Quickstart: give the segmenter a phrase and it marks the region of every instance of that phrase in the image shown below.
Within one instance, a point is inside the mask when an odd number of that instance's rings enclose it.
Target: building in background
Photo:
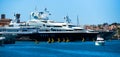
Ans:
[[[6,18],[5,14],[1,14],[0,23],[0,27],[3,26],[10,25],[8,24],[12,21],[10,20],[12,19]]]

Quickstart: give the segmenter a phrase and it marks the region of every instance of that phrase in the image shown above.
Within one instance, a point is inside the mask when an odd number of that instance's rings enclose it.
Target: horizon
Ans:
[[[87,24],[92,25],[96,25],[106,23],[111,24],[117,22],[115,23],[120,23],[120,8],[119,4],[120,0],[89,0],[91,1],[87,0],[58,0],[60,1],[52,0],[0,0],[0,5],[1,3],[0,10],[0,14],[6,14],[6,18],[8,18],[13,19],[14,17],[14,13],[20,13],[21,15],[21,21],[25,21],[29,20],[30,16],[29,18],[31,12],[34,11],[34,10],[36,6],[38,11],[43,11],[45,7],[46,8],[51,12],[49,13],[53,14],[48,18],[51,20],[59,21],[62,22],[64,21],[64,17],[67,15],[69,16],[72,21],[73,24],[77,24],[77,15],[79,18],[79,25],[85,25]]]

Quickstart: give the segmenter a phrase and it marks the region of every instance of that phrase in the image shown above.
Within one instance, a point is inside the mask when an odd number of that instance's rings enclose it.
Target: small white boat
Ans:
[[[95,44],[97,46],[103,46],[105,43],[104,38],[100,37],[97,37],[97,41],[96,39]]]
[[[5,37],[0,37],[0,41],[5,39]]]
[[[0,46],[2,46],[4,42],[5,37],[0,37]]]

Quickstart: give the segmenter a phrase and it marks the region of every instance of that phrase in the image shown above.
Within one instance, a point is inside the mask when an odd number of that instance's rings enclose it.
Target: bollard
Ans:
[[[67,42],[71,41],[67,38],[66,41]]]
[[[39,41],[35,40],[35,43],[38,44],[39,44]]]
[[[49,37],[47,43],[51,43],[51,41]]]
[[[58,42],[60,42],[60,38],[58,38]]]
[[[85,42],[85,38],[82,38],[82,42]]]
[[[53,37],[51,40],[52,44],[54,41]]]
[[[63,42],[65,42],[65,39],[63,37]]]

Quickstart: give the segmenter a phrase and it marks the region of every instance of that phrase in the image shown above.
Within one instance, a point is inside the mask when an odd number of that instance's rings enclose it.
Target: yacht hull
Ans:
[[[56,41],[68,41],[66,40],[73,41],[92,41],[96,40],[97,36],[98,33],[35,33],[31,34],[18,34],[18,39],[24,36],[25,38],[26,36],[30,38],[29,39],[33,40],[44,41],[48,41],[50,39]],[[22,38],[22,40],[23,40],[23,39]]]

